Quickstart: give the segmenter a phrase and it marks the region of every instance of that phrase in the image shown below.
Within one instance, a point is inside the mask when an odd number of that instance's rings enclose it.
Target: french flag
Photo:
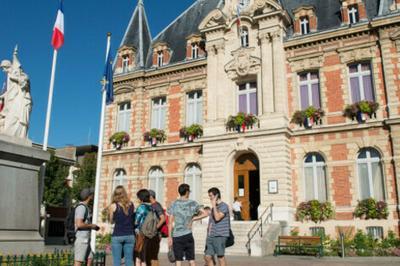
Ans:
[[[56,49],[57,50],[63,46],[64,42],[64,20],[63,5],[63,1],[61,0],[60,3],[60,7],[59,7],[57,16],[53,31],[53,34],[51,43],[55,50]]]

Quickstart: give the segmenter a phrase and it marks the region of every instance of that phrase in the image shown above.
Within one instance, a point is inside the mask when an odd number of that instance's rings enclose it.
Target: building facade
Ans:
[[[286,222],[290,230],[298,230],[301,234],[312,234],[316,223],[297,221],[296,210],[301,203],[313,200],[331,203],[335,212],[334,218],[316,225],[332,236],[345,228],[352,232],[357,229],[386,235],[389,230],[399,233],[400,101],[400,0],[311,0],[305,1],[283,0],[198,0],[155,37],[151,37],[143,1],[139,0],[118,51],[114,80],[115,102],[107,108],[101,183],[100,209],[109,205],[113,186],[124,184],[133,197],[139,188],[151,188],[156,191],[159,201],[168,206],[177,196],[177,188],[180,183],[189,183],[193,190],[191,197],[208,205],[207,190],[213,186],[220,187],[225,202],[232,202],[235,196],[242,200],[244,220],[255,220],[273,203],[273,220]],[[389,213],[386,220],[354,218],[354,211],[359,201],[369,198],[386,202]],[[109,139],[115,132],[126,132],[130,140],[117,150]],[[204,133],[200,138],[184,137],[181,128],[200,124]]]

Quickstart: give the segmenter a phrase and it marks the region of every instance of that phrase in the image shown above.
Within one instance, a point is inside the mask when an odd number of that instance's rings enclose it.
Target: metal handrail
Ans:
[[[249,231],[247,235],[248,236],[248,240],[246,244],[246,247],[248,251],[248,254],[250,257],[251,253],[251,240],[253,239],[257,232],[259,232],[261,237],[263,236],[263,224],[267,222],[268,222],[268,218],[270,218],[270,220],[273,220],[273,204],[271,203],[263,212],[260,217],[257,221],[252,227]],[[266,214],[266,218],[263,223],[263,219]]]

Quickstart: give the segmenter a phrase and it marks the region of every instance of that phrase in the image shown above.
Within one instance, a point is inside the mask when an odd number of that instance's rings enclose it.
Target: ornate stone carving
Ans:
[[[347,64],[353,62],[370,59],[374,57],[374,54],[375,50],[374,46],[370,46],[366,47],[354,47],[343,49],[337,49],[340,54],[341,61],[343,64]]]
[[[251,6],[250,11],[251,13],[255,13],[258,10],[262,10],[263,15],[264,14],[279,10],[281,9],[278,4],[273,1],[265,0],[255,0],[253,5]]]
[[[250,74],[257,74],[260,68],[261,64],[261,59],[253,56],[250,54],[253,49],[247,49],[241,48],[233,52],[232,53],[234,59],[225,66],[225,70],[228,75],[231,79],[236,79],[240,77],[246,76]]]
[[[218,26],[223,25],[226,23],[226,19],[224,14],[223,14],[221,10],[217,9],[213,11],[200,23],[199,28],[202,31],[206,29],[211,28]]]
[[[18,51],[16,46],[13,56],[13,61],[11,62],[7,60],[2,61],[0,66],[7,76],[5,87],[5,89],[0,97],[0,102],[2,106],[0,112],[0,132],[12,136],[26,140],[29,126],[30,115],[32,107],[32,101],[30,91],[30,81],[28,75],[23,71],[19,60],[17,56]]]
[[[300,72],[308,70],[321,68],[323,65],[323,58],[322,54],[316,54],[318,55],[304,56],[293,58],[287,58],[290,63],[291,68],[293,72]]]

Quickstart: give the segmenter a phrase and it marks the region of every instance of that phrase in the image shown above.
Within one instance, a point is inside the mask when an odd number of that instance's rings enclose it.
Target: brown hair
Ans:
[[[122,186],[117,186],[114,191],[113,194],[112,199],[112,203],[118,204],[122,207],[125,214],[128,215],[131,203],[129,199],[126,191],[124,187]]]

